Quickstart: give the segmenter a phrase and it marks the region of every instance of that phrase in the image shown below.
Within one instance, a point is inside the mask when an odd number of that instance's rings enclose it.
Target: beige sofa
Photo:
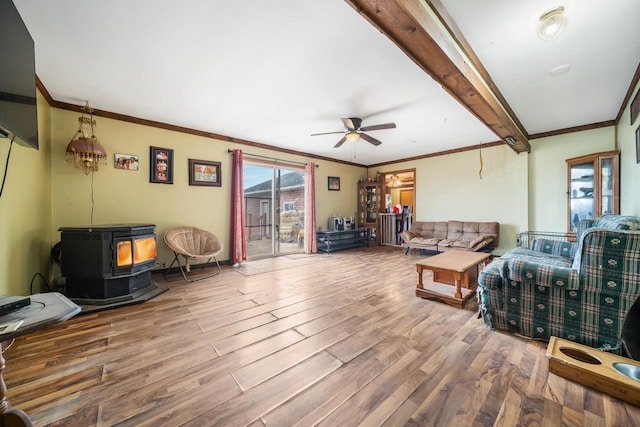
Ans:
[[[411,249],[416,249],[440,252],[451,250],[482,251],[490,252],[498,246],[499,240],[499,222],[465,222],[459,221],[425,222],[415,221],[409,230],[402,232],[403,245],[407,248],[405,254]]]

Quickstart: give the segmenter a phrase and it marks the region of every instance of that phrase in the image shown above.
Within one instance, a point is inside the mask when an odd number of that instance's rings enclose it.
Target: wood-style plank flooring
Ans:
[[[19,338],[6,353],[5,377],[11,404],[29,413],[36,426],[56,425],[63,426],[280,426],[307,425],[336,426],[376,425],[451,426],[625,426],[640,425],[639,408],[549,373],[545,344],[490,330],[476,318],[475,302],[462,309],[415,297],[417,253],[406,256],[401,248],[373,247],[310,256],[296,255],[248,263],[237,270],[227,266],[219,276],[189,285],[178,278],[169,281],[170,290],[146,303],[79,316],[48,329]]]

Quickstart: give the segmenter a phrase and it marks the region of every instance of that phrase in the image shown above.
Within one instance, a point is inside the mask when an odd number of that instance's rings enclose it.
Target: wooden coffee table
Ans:
[[[468,300],[472,298],[476,287],[478,274],[484,266],[490,255],[490,253],[450,250],[417,262],[416,267],[418,275],[418,282],[416,290],[416,296],[441,300],[458,308],[462,308]],[[430,270],[434,274],[423,281],[423,270]]]

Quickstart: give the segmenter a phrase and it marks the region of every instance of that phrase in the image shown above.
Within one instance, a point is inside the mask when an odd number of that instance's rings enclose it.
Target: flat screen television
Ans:
[[[0,0],[0,137],[15,138],[17,143],[38,149],[38,134],[34,42],[27,28],[17,10],[12,0]]]

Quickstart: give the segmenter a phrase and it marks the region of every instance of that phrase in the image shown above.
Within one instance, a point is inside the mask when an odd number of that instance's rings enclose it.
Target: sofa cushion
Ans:
[[[535,239],[531,245],[531,250],[538,252],[555,255],[557,255],[573,259],[574,255],[575,256],[578,245],[574,242],[568,242],[559,240],[545,239]]]
[[[446,239],[452,242],[458,240],[463,240],[464,231],[463,227],[464,223],[460,221],[448,221],[448,227]],[[473,239],[468,239],[471,240]]]
[[[438,246],[447,247],[453,246],[453,242],[454,243],[457,241],[454,239],[442,239],[438,244]]]
[[[413,237],[410,241],[412,243],[423,245],[437,245],[440,241],[440,239],[432,238]]]
[[[464,248],[467,249],[471,247],[470,242],[462,240],[456,240],[451,243],[451,246],[454,247]]]
[[[495,239],[491,236],[483,236],[481,240],[480,238],[478,242],[479,243],[473,244],[473,241],[470,245],[470,249],[473,251],[477,251],[492,243]]]
[[[546,259],[546,263],[542,263],[537,260],[533,261],[529,261],[524,259],[512,259],[508,261],[508,279],[517,282],[545,287],[557,287],[571,290],[575,290],[579,289],[580,281],[579,283],[580,276],[578,271],[571,268],[570,263],[564,263],[557,259]]]
[[[479,238],[484,238],[493,237],[494,247],[498,244],[497,240],[499,229],[499,224],[496,222],[469,222],[455,221],[448,221],[448,227],[446,239],[453,240],[461,240],[467,242],[473,242]],[[477,245],[479,241],[470,245],[469,247]]]

